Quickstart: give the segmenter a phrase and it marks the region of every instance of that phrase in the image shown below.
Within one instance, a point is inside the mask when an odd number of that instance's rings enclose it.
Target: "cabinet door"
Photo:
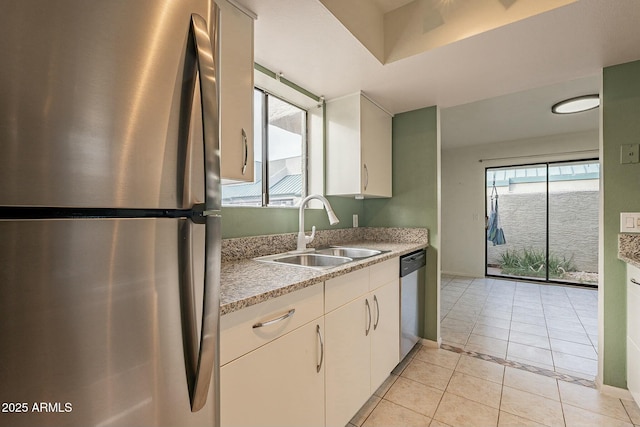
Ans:
[[[253,181],[254,175],[253,130],[253,75],[254,71],[253,50],[253,39],[254,35],[253,24],[253,19],[225,0],[215,0],[220,8],[220,88],[221,175],[223,179],[234,181]]]
[[[382,197],[392,197],[392,118],[384,111],[364,96],[361,96],[361,135],[362,167],[361,194]]]
[[[635,401],[640,405],[640,313],[637,308],[640,307],[640,285],[631,281],[632,279],[636,282],[640,283],[640,269],[639,269],[627,263],[627,386]]]
[[[221,425],[226,427],[235,426],[272,426],[277,427],[324,426],[324,369],[326,358],[322,361],[322,349],[321,340],[324,336],[324,321],[320,318],[303,326],[240,358],[223,366],[221,370]],[[320,369],[316,368],[322,362]]]
[[[373,393],[384,381],[399,362],[399,352],[400,340],[399,324],[400,320],[399,307],[399,283],[397,279],[373,291],[369,300],[373,302],[372,309],[374,324],[371,335],[371,387],[370,392]]]
[[[326,426],[345,426],[370,396],[370,334],[373,329],[372,318],[366,304],[370,304],[365,295],[325,315],[326,335]],[[369,335],[365,332],[368,325],[370,325]]]
[[[360,112],[360,93],[327,102],[326,109],[326,195],[355,195],[361,193],[361,171]]]

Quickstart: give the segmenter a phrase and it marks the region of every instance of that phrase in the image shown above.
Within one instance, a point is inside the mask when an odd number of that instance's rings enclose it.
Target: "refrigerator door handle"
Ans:
[[[200,411],[206,403],[210,387],[213,386],[214,400],[215,427],[220,424],[219,397],[219,333],[220,299],[219,291],[220,283],[221,227],[220,209],[221,205],[218,106],[216,66],[213,48],[218,42],[219,12],[214,3],[213,21],[214,37],[212,45],[207,24],[204,18],[196,14],[191,14],[190,35],[189,45],[194,48],[200,86],[202,122],[203,126],[205,201],[204,211],[206,235],[203,303],[201,331],[197,361],[194,356],[192,360],[196,365],[190,393],[192,412]],[[195,316],[188,317],[195,320]]]

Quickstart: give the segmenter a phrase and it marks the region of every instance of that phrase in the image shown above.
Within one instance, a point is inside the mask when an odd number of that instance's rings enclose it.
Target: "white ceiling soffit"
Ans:
[[[247,7],[258,14],[255,26],[255,61],[314,93],[330,99],[362,90],[391,112],[397,113],[434,105],[444,108],[595,75],[605,66],[632,61],[640,58],[640,0],[581,0],[566,6],[383,66],[318,0],[239,0]]]
[[[577,0],[416,0],[412,1],[366,0],[320,0],[339,21],[382,63],[389,63],[467,38],[572,3]]]

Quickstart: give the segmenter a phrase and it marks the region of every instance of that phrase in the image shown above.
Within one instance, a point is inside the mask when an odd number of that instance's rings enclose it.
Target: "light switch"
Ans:
[[[623,164],[640,163],[640,148],[639,144],[629,144],[627,145],[622,145],[620,151],[620,163]]]
[[[640,213],[637,212],[633,213],[628,213],[624,212],[620,214],[620,232],[625,233],[640,233]]]

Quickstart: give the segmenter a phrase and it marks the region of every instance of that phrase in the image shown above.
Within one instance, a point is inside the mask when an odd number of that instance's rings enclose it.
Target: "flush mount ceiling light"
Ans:
[[[554,114],[571,114],[586,111],[597,108],[600,104],[599,94],[591,94],[564,100],[553,105],[551,109]]]

